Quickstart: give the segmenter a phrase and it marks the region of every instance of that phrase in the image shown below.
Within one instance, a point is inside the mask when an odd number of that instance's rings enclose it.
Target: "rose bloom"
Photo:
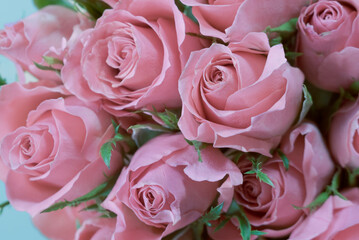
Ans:
[[[166,134],[155,138],[149,141],[136,152],[127,168],[121,174],[116,184],[103,204],[104,207],[118,214],[115,234],[112,239],[160,239],[165,236],[188,225],[203,215],[216,198],[218,188],[227,175],[232,185],[238,185],[242,183],[242,175],[236,165],[222,154],[219,150],[208,146],[200,151],[203,161],[199,163],[197,153],[193,146],[189,145],[181,134],[171,135]]]
[[[329,142],[331,151],[334,157],[337,161],[342,167],[358,168],[359,166],[359,104],[359,98],[354,102],[348,102],[343,105],[335,114],[332,119],[329,135]]]
[[[62,86],[58,86],[55,82],[49,81],[39,81],[39,82],[24,84],[20,84],[17,82],[2,86],[0,92],[0,106],[1,110],[0,117],[1,124],[0,131],[0,140],[8,134],[20,127],[25,125],[27,117],[30,111],[35,110],[41,102],[47,99],[55,99],[66,95],[67,91]],[[0,159],[0,180],[5,181],[9,170]]]
[[[117,116],[125,116],[130,114],[124,110],[130,109],[130,111],[147,107],[151,110],[153,106],[160,110],[173,107],[177,107],[181,105],[177,87],[179,75],[191,51],[201,48],[200,39],[186,35],[186,32],[197,32],[197,26],[187,18],[178,10],[173,1],[153,0],[137,0],[135,1],[123,1],[113,9],[105,11],[102,17],[98,19],[95,28],[84,33],[65,59],[65,64],[62,70],[62,76],[66,87],[78,97],[87,101],[101,101],[107,111]]]
[[[253,228],[266,232],[266,237],[284,237],[291,233],[303,220],[306,217],[307,211],[295,209],[293,206],[303,207],[311,203],[329,182],[334,170],[334,164],[331,158],[319,131],[312,123],[304,123],[294,129],[285,137],[281,143],[281,148],[289,160],[289,171],[285,170],[282,160],[277,155],[267,161],[263,164],[262,171],[270,178],[274,185],[274,188],[267,184],[258,180],[254,174],[243,174],[243,184],[234,188],[234,199],[244,210]],[[240,232],[234,230],[234,226],[238,227],[238,221],[233,218],[226,228],[217,232],[213,231],[213,228],[209,228],[210,235],[215,239],[221,239],[222,234],[226,234],[226,239],[236,239]],[[252,166],[251,162],[245,158],[241,158],[238,165],[242,173],[251,170]],[[232,195],[226,195],[223,199],[229,203],[232,199]]]
[[[359,226],[359,219],[358,215],[359,207],[359,188],[354,188],[346,191],[342,194],[349,200],[344,200],[336,196],[330,196],[322,206],[310,215],[307,218],[303,223],[294,230],[289,239],[294,240],[310,239],[315,240],[332,240],[334,239],[353,240],[358,238]]]
[[[92,26],[92,24],[87,18],[80,14],[66,8],[59,6],[47,6],[21,21],[11,25],[6,26],[5,29],[0,31],[0,54],[4,55],[16,63],[20,80],[25,81],[23,71],[27,71],[36,77],[40,79],[56,80],[60,81],[60,77],[52,71],[47,71],[41,70],[35,66],[34,61],[43,65],[47,65],[42,56],[49,56],[62,60],[68,47],[74,40],[80,32]]]
[[[298,66],[302,69],[309,81],[318,87],[330,91],[339,91],[340,87],[347,88],[355,81],[359,80],[359,70],[355,64],[359,59],[359,44],[358,37],[359,21],[358,14],[359,4],[356,0],[330,1],[321,0],[303,9],[298,20],[298,51],[304,54],[298,58]]]
[[[179,121],[179,126],[183,134],[187,139],[210,143],[213,143],[215,147],[230,147],[246,152],[256,152],[270,156],[269,150],[279,143],[281,137],[290,127],[297,115],[301,105],[302,97],[302,87],[304,76],[299,69],[291,67],[285,58],[282,45],[269,46],[267,36],[263,33],[251,33],[239,43],[230,43],[228,47],[220,44],[213,44],[210,48],[201,50],[193,53],[190,58],[179,81],[179,91],[183,102],[182,115]]]
[[[33,216],[52,205],[56,202],[66,200],[70,201],[85,194],[106,180],[104,173],[108,176],[118,170],[122,161],[118,153],[114,150],[110,171],[99,155],[99,150],[103,143],[113,136],[114,132],[111,122],[111,117],[96,104],[92,103],[85,103],[72,96],[64,98],[49,99],[39,103],[39,99],[43,98],[43,94],[52,97],[52,88],[46,92],[46,88],[40,87],[29,89],[21,88],[18,83],[2,87],[0,94],[0,105],[5,109],[11,106],[11,110],[2,111],[2,114],[11,113],[11,115],[2,115],[1,120],[1,132],[9,131],[2,139],[0,145],[0,157],[7,169],[5,180],[7,198],[15,209],[28,212]],[[17,124],[16,130],[11,129]],[[10,94],[14,97],[6,98]],[[42,94],[38,95],[37,90]],[[20,104],[24,103],[24,107]]]

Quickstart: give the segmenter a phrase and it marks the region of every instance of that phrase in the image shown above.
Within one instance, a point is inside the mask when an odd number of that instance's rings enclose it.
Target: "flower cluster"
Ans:
[[[16,209],[30,214],[36,227],[48,238],[66,240],[109,239],[213,239],[353,239],[359,231],[359,218],[354,212],[359,209],[359,194],[357,178],[359,171],[359,71],[354,62],[359,59],[358,2],[354,0],[320,0],[316,2],[279,0],[74,0],[43,1],[36,13],[0,31],[0,53],[16,63],[19,81],[2,85],[0,92],[0,179],[5,183],[8,202]],[[36,81],[28,81],[28,74]]]

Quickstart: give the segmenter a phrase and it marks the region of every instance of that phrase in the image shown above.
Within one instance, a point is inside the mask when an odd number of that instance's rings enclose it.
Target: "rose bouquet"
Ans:
[[[14,62],[18,72],[18,82],[8,83],[2,77],[0,95],[0,178],[5,184],[8,201],[0,204],[0,211],[10,204],[16,209],[30,214],[36,227],[49,239],[76,240],[163,239],[356,239],[359,234],[359,187],[357,179],[359,172],[359,69],[356,65],[359,59],[359,3],[355,0],[215,0],[211,1],[191,0],[33,0],[39,11],[0,30],[0,53]]]

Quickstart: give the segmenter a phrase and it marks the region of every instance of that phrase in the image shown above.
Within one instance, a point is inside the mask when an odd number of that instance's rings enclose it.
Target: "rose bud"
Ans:
[[[303,9],[298,20],[298,37],[297,41],[298,47],[297,51],[304,54],[298,58],[298,65],[303,71],[309,81],[318,87],[330,91],[339,92],[340,88],[349,88],[351,84],[359,79],[359,68],[355,65],[359,58],[359,51],[358,30],[359,26],[358,9],[358,2],[354,0],[340,1],[332,1],[320,0]]]
[[[278,145],[282,135],[286,132],[295,119],[301,106],[302,98],[302,85],[305,77],[300,70],[289,65],[285,57],[282,45],[270,47],[265,33],[250,33],[241,42],[230,43],[228,47],[220,44],[214,44],[209,48],[193,52],[179,80],[179,90],[182,101],[182,115],[179,121],[179,126],[186,139],[209,143],[213,143],[214,147],[227,147],[246,152],[256,152],[270,156],[270,150]]]
[[[198,162],[198,154],[194,147],[188,144],[181,134],[171,135],[166,134],[152,139],[140,148],[134,155],[128,167],[123,170],[116,184],[103,204],[104,207],[117,214],[117,221],[115,233],[112,239],[161,239],[171,233],[182,228],[196,220],[203,215],[216,198],[218,188],[227,176],[232,185],[238,185],[242,183],[242,175],[237,166],[217,149],[208,146],[201,150],[202,162]]]

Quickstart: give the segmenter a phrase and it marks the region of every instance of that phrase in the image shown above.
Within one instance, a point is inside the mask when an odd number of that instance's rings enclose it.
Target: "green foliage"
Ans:
[[[137,113],[148,113],[155,117],[159,118],[164,124],[165,125],[161,125],[168,130],[173,131],[179,131],[178,122],[179,121],[178,116],[176,113],[167,109],[166,108],[164,112],[158,112],[153,106],[153,111],[147,110],[141,110],[134,112]]]
[[[198,161],[200,162],[204,161],[202,159],[201,153],[201,150],[207,147],[207,144],[205,143],[194,140],[191,140],[185,139],[189,145],[190,145],[194,146],[196,151],[197,151],[198,157]]]
[[[39,9],[40,9],[49,5],[58,5],[66,7],[70,9],[74,9],[71,3],[67,0],[33,0],[34,5]]]
[[[136,148],[136,144],[132,138],[128,135],[123,134],[119,133],[119,127],[120,127],[117,123],[112,120],[112,123],[115,130],[115,134],[113,138],[112,138],[101,146],[100,150],[100,154],[103,159],[106,165],[110,170],[110,165],[112,154],[112,152],[117,145],[118,142],[122,142],[126,144],[130,148],[130,152],[133,152]],[[126,156],[125,151],[121,144],[119,146],[121,152],[124,157]]]
[[[96,20],[102,16],[103,12],[107,9],[111,8],[110,6],[101,0],[74,0],[75,2],[75,9],[80,12],[87,12],[93,20]]]
[[[62,60],[55,58],[47,56],[43,56],[43,58],[47,64],[51,65],[49,66],[57,64],[63,65],[64,64]]]
[[[198,24],[198,21],[192,13],[192,7],[190,6],[185,5],[179,0],[175,0],[175,3],[178,9],[182,12],[194,22],[197,24]]]
[[[110,6],[101,0],[33,0],[35,6],[39,9],[49,5],[60,5],[76,11],[84,13],[94,20],[100,18],[105,10],[110,8]]]
[[[129,130],[132,130],[132,138],[135,142],[138,148],[142,146],[148,141],[164,133],[172,132],[170,130],[160,125],[154,124],[138,124],[130,127]]]
[[[0,75],[0,86],[8,84],[7,83],[7,82],[5,78]]]
[[[345,169],[347,170],[348,182],[350,187],[356,187],[357,185],[357,178],[359,175],[359,168],[355,168],[357,169]]]
[[[0,215],[1,215],[5,207],[9,206],[10,205],[9,201],[6,201],[0,204]]]
[[[283,44],[284,49],[285,51],[285,55],[289,63],[290,63],[295,66],[295,59],[303,54],[295,51],[296,47],[296,35],[297,31],[296,26],[298,19],[299,18],[293,18],[288,21],[277,27],[271,28],[273,27],[268,26],[265,30],[264,32],[268,35],[270,46],[273,46],[279,44]]]
[[[115,176],[110,178],[104,183],[100,185],[88,193],[72,201],[67,201],[67,200],[59,202],[58,202],[54,204],[48,208],[42,211],[42,213],[45,212],[50,212],[62,209],[69,206],[69,207],[73,207],[77,206],[82,203],[98,198],[103,198],[107,196],[114,185],[117,179],[117,175]]]
[[[251,235],[255,235],[259,236],[267,233],[260,231],[256,230],[252,230],[251,227],[250,223],[243,209],[240,205],[237,204],[235,200],[233,200],[228,210],[225,214],[226,216],[224,220],[216,227],[215,231],[217,231],[220,229],[233,217],[237,219],[239,224],[238,228],[240,229],[241,235],[243,239],[244,240],[250,240]]]
[[[213,225],[209,222],[211,221],[214,221],[220,218],[221,212],[223,208],[223,202],[215,207],[211,207],[210,211],[204,215],[199,219],[199,221],[205,224],[210,227]]]
[[[35,66],[41,70],[49,71],[53,71],[59,75],[60,75],[60,70],[55,68],[51,66],[47,66],[39,64],[40,63],[33,62]]]

